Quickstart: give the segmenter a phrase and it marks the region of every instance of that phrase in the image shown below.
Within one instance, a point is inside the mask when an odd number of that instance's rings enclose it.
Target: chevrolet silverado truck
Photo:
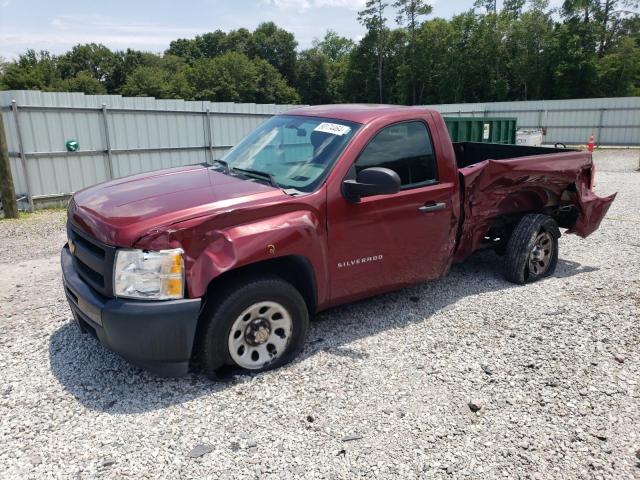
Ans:
[[[452,143],[440,113],[423,108],[374,105],[336,105],[299,108],[270,118],[220,159],[204,165],[175,168],[125,177],[75,192],[68,206],[68,242],[60,252],[64,285],[71,311],[81,330],[95,335],[102,344],[138,366],[161,375],[180,376],[195,364],[213,378],[223,369],[261,371],[281,366],[297,355],[304,343],[310,316],[329,307],[446,276],[452,266],[480,249],[491,248],[503,257],[505,278],[520,285],[552,275],[557,262],[560,227],[584,238],[596,230],[616,195],[601,199],[593,193],[594,167],[590,153],[563,149],[475,143]]]

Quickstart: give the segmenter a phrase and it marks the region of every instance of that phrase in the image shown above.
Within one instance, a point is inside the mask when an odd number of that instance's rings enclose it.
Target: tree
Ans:
[[[377,58],[377,77],[379,92],[379,103],[383,103],[383,57],[386,44],[385,39],[387,30],[386,25],[387,20],[383,13],[388,6],[388,3],[382,0],[367,0],[364,9],[358,13],[358,19],[367,29],[372,34],[375,39],[375,54]]]
[[[75,92],[83,92],[86,94],[104,94],[108,92],[105,86],[88,71],[79,71],[74,77],[66,79],[61,82],[61,90]]]
[[[167,54],[163,57],[148,52],[144,52],[128,49],[124,51],[115,52],[114,66],[105,84],[109,93],[121,93],[121,89],[126,82],[128,76],[134,72],[139,66],[156,67],[162,68],[163,60],[172,56]]]
[[[637,0],[565,0],[562,6],[562,12],[564,17],[569,20],[582,19],[583,23],[590,25],[594,32],[598,43],[597,50],[598,57],[601,58],[606,54],[608,50],[614,46],[620,37],[620,33],[625,19],[630,17],[637,16],[637,10],[640,2]]]
[[[322,40],[314,39],[313,43],[313,47],[328,57],[332,61],[340,61],[345,59],[353,49],[355,45],[354,41],[345,37],[340,36],[334,30],[328,30]]]
[[[284,77],[268,61],[261,59],[255,59],[254,62],[257,74],[256,94],[253,101],[257,103],[294,104],[300,103],[300,97],[297,91],[287,83]]]
[[[156,66],[139,66],[128,76],[121,90],[122,95],[127,96],[145,96],[163,99],[177,98],[190,99],[192,95],[190,85],[189,85],[184,71],[174,72],[162,67]]]
[[[595,19],[598,24],[599,35],[598,56],[601,58],[617,43],[624,19],[629,16],[633,16],[632,10],[637,9],[639,4],[638,0],[602,0],[598,5],[596,12]]]
[[[58,58],[57,61],[59,71],[62,78],[67,79],[77,76],[81,72],[86,72],[97,80],[103,85],[107,84],[116,62],[116,55],[103,45],[91,43],[92,44],[82,44],[74,46],[71,50]]]
[[[168,54],[181,57],[191,61],[202,57],[202,53],[194,40],[190,39],[177,39],[170,42],[169,47],[165,52],[165,54]]]
[[[508,18],[514,20],[518,18],[522,15],[526,2],[525,0],[504,0],[503,5],[502,12],[503,16]],[[532,6],[532,11],[538,6]]]
[[[375,31],[369,30],[368,32],[350,54],[347,66],[344,88],[344,97],[347,102],[352,103],[360,103],[358,102],[371,103],[380,102],[381,95],[380,90],[381,89],[380,82],[381,78],[379,74],[379,54],[377,50],[377,36]]]
[[[329,58],[317,48],[311,48],[300,53],[297,63],[297,88],[301,95],[302,102],[308,104],[322,104],[329,103],[333,100],[329,91]]]
[[[223,54],[232,49],[229,45],[228,37],[226,33],[220,30],[216,30],[216,31],[197,36],[194,41],[194,44],[197,51],[195,58],[214,58]]]
[[[632,38],[623,38],[613,50],[600,59],[597,66],[599,82],[601,90],[599,93],[603,96],[636,96],[640,94],[640,50]]]
[[[396,0],[393,5],[398,10],[398,14],[396,18],[397,23],[405,26],[408,30],[409,36],[408,70],[410,73],[410,78],[412,90],[412,104],[415,104],[417,99],[416,82],[417,71],[416,48],[417,32],[420,25],[420,17],[428,15],[432,12],[432,7],[423,0]]]
[[[224,52],[236,52],[241,53],[250,58],[255,57],[255,52],[253,40],[253,35],[247,28],[239,28],[241,29],[231,31],[226,35],[224,45]]]
[[[19,56],[16,61],[5,66],[2,80],[3,88],[11,90],[37,90],[48,91],[60,89],[61,78],[57,66],[56,58],[47,51],[36,52],[35,50],[28,50],[25,54]]]
[[[295,79],[295,73],[296,53],[297,43],[293,34],[276,26],[274,22],[266,22],[260,24],[253,33],[253,51],[256,56],[265,60],[275,67],[289,83],[293,84]]]
[[[189,83],[193,89],[193,97],[197,100],[244,102],[251,101],[255,96],[254,88],[258,77],[252,66],[250,59],[245,55],[237,52],[229,52],[221,56],[214,58],[203,58],[195,61],[187,74]]]
[[[4,57],[0,56],[0,76],[3,75],[4,75],[9,64],[9,63]]]
[[[219,30],[198,35],[192,39],[178,39],[171,42],[169,48],[164,52],[166,54],[183,58],[189,63],[202,58],[216,58],[228,52],[233,51],[244,54],[250,57],[254,56],[254,50],[253,35],[249,30],[242,28],[237,30],[233,30],[227,33]]]
[[[267,62],[261,59],[253,60],[240,52],[229,52],[213,59],[205,58],[195,61],[192,66],[187,72],[187,79],[192,90],[192,97],[197,100],[244,102],[253,102],[296,103],[300,100],[297,94],[286,82],[277,70]]]
[[[355,46],[354,42],[348,38],[342,37],[332,30],[328,30],[322,40],[314,40],[312,47],[327,58],[327,96],[329,103],[340,103],[344,101],[344,85],[349,61],[349,57]],[[304,91],[299,91],[304,100]]]
[[[29,50],[14,60],[0,62],[0,89],[26,89],[48,91],[75,91],[220,101],[296,103],[302,99],[307,103],[358,102],[382,102],[408,104],[567,98],[639,94],[640,15],[636,12],[639,0],[566,0],[559,11],[550,9],[548,0],[480,0],[473,9],[448,19],[423,20],[431,7],[423,0],[394,0],[393,5],[398,11],[399,28],[389,29],[384,16],[389,0],[368,0],[357,18],[367,28],[364,37],[357,43],[330,30],[309,49],[298,52],[294,36],[271,22],[261,24],[252,32],[243,28],[226,32],[216,30],[188,39],[175,39],[163,55],[129,49],[114,52],[99,44],[77,45],[60,56]]]
[[[532,10],[524,13],[519,19],[509,23],[506,27],[505,45],[509,76],[510,90],[510,98],[527,100],[534,99],[541,99],[549,96],[550,92],[549,78],[552,74],[550,56],[552,44],[553,28],[553,21],[549,13],[537,10]]]
[[[550,62],[553,66],[552,71],[552,98],[588,98],[597,96],[598,87],[597,82],[597,71],[596,38],[595,33],[590,24],[574,18],[554,28],[553,40],[551,48]]]
[[[497,0],[475,0],[474,5],[475,8],[483,8],[487,13],[491,13],[496,14],[497,12]],[[506,0],[505,3],[508,1],[510,0]]]
[[[418,103],[439,103],[451,100],[450,93],[451,87],[449,75],[453,68],[452,49],[454,31],[449,21],[442,19],[435,19],[424,23],[419,31],[417,41],[417,58],[418,76],[417,81],[420,86],[418,98]],[[409,100],[409,96],[405,94],[405,102]]]

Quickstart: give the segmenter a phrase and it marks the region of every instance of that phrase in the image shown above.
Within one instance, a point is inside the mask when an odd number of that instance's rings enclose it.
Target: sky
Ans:
[[[219,29],[226,31],[243,27],[253,29],[261,22],[271,21],[295,34],[301,48],[309,47],[314,38],[322,38],[328,28],[357,41],[363,34],[363,29],[355,17],[366,0],[146,0],[0,0],[0,57],[12,60],[29,48],[49,51],[55,54],[63,53],[77,43],[101,43],[116,51],[130,48],[162,53],[172,40],[178,38],[191,38],[198,34]],[[434,7],[433,16],[448,18],[472,7],[474,0],[437,0],[431,2]]]

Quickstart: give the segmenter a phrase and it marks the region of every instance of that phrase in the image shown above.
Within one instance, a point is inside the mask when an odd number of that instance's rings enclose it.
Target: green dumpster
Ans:
[[[481,117],[465,117],[443,116],[448,129],[452,142],[474,142],[489,143],[512,144],[516,144],[516,134],[517,118]]]

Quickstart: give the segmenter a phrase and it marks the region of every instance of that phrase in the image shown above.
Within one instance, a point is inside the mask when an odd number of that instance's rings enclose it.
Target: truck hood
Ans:
[[[142,236],[177,222],[200,216],[243,206],[263,203],[285,195],[281,190],[263,184],[226,175],[205,167],[195,166],[174,168],[131,176],[89,187],[74,194],[69,206],[69,218],[74,225],[105,244],[130,248]]]

